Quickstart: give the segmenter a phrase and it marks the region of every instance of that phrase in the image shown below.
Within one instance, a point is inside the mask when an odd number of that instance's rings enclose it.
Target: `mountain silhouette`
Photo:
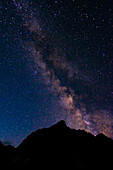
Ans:
[[[29,169],[27,168],[36,169],[59,169],[61,168],[66,169],[64,168],[73,169],[86,169],[111,168],[113,167],[112,162],[113,144],[113,140],[107,137],[102,134],[97,135],[96,137],[91,134],[84,131],[85,130],[80,130],[70,129],[62,119],[61,121],[54,125],[53,125],[49,128],[40,129],[35,132],[32,133],[25,139],[23,141],[17,148],[15,148],[9,145],[10,146],[4,146],[1,142],[0,145],[0,158],[2,165],[7,166],[11,169]]]

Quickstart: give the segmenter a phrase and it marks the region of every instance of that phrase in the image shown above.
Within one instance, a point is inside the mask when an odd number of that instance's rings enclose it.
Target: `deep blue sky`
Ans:
[[[61,119],[66,120],[67,124],[73,128],[78,129],[84,129],[96,135],[101,132],[112,138],[113,136],[113,107],[112,102],[113,88],[112,84],[113,80],[112,68],[113,56],[113,2],[109,0],[107,1],[89,1],[59,0],[45,1],[33,0],[35,1],[2,0],[0,3],[0,140],[5,143],[8,142],[16,146],[29,134],[33,131],[39,128],[47,127]]]

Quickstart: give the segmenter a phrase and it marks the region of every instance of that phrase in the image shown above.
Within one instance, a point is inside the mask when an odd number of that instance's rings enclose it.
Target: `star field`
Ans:
[[[16,146],[30,133],[38,128],[47,127],[63,118],[69,126],[76,129],[83,129],[95,135],[102,133],[113,139],[113,88],[112,84],[113,80],[113,56],[113,2],[109,0],[107,1],[78,1],[70,0],[61,1],[57,0],[49,1],[41,1],[37,0],[31,1],[7,0],[0,3],[0,53],[0,92],[1,96],[0,101],[0,140],[6,143],[6,140]]]

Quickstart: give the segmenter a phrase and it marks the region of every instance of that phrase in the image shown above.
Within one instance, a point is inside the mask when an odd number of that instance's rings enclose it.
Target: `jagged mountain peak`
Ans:
[[[63,128],[67,128],[66,122],[64,120],[60,120],[60,121],[53,125],[52,126],[52,127]]]
[[[13,148],[4,146],[1,143],[1,148],[3,147],[0,157],[4,165],[5,162],[15,169],[21,169],[26,167],[29,168],[33,168],[37,166],[44,168],[53,169],[53,164],[59,168],[64,169],[68,167],[70,169],[74,167],[76,168],[74,169],[83,169],[81,168],[88,169],[92,169],[93,166],[96,169],[100,169],[104,168],[109,169],[112,164],[112,159],[111,155],[113,152],[113,141],[108,138],[102,134],[101,134],[96,137],[91,134],[86,132],[83,130],[77,130],[69,128],[66,124],[64,120],[62,120],[48,128],[40,129],[35,132],[31,133],[17,148]]]

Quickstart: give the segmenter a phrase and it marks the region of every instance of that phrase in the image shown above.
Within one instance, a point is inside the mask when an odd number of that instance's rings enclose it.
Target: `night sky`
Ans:
[[[102,133],[113,139],[113,55],[113,0],[28,0],[1,0],[0,3],[0,140],[5,144],[11,143],[13,146],[18,146],[27,135],[40,128],[48,127],[62,119],[66,121],[67,125],[75,129],[83,129],[95,135]]]

